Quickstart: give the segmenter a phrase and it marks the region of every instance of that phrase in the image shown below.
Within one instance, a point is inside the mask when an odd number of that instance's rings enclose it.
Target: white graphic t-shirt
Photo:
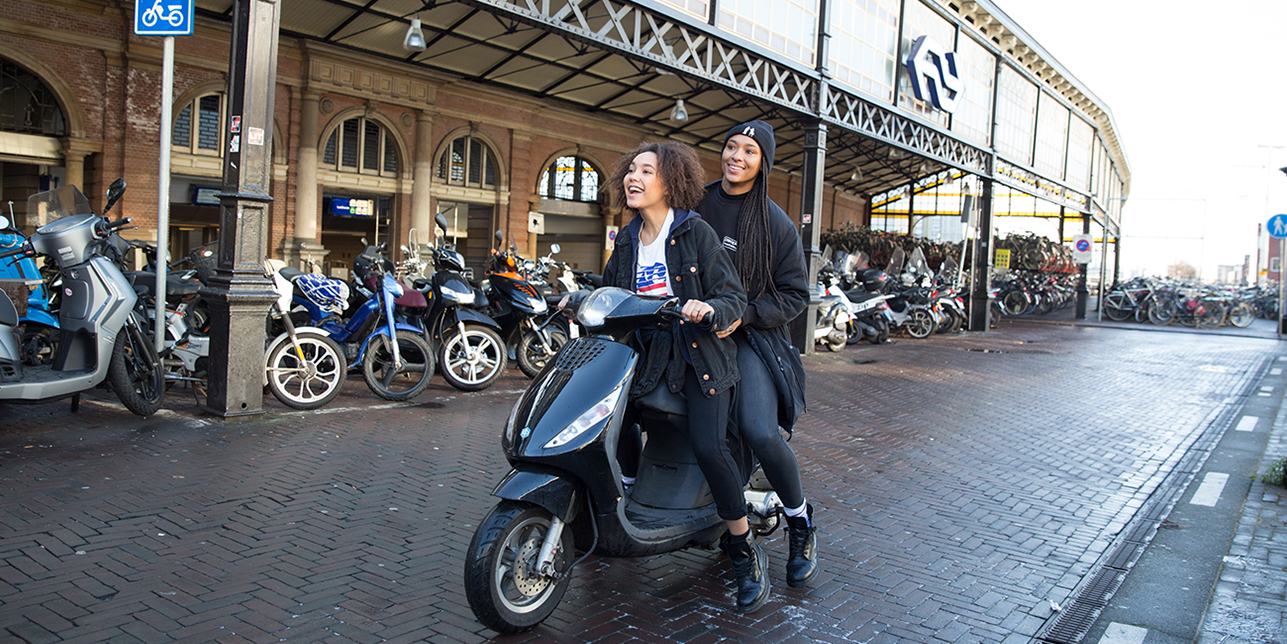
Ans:
[[[636,292],[642,295],[658,297],[674,295],[666,263],[666,242],[674,219],[673,208],[668,213],[661,227],[661,232],[651,245],[639,245],[636,261]]]

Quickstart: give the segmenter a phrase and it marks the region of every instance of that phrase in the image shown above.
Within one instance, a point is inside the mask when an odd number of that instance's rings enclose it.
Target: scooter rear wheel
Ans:
[[[132,314],[129,320],[118,332],[108,370],[108,379],[115,394],[126,408],[137,415],[146,417],[156,413],[162,405],[165,388],[165,372],[154,346],[147,334],[142,331],[135,318]]]
[[[396,330],[399,355],[403,365],[395,368],[390,337],[383,334],[371,337],[362,360],[362,373],[367,386],[381,398],[393,401],[406,401],[420,394],[428,385],[435,371],[436,361],[435,353],[421,336],[406,330]]]
[[[506,500],[499,503],[479,525],[466,553],[464,580],[468,602],[476,618],[484,625],[502,634],[514,634],[532,629],[550,615],[561,600],[570,582],[569,572],[574,553],[574,544],[570,527],[563,530],[554,559],[554,576],[542,574],[537,568],[540,549],[552,525],[552,515],[542,507]]]

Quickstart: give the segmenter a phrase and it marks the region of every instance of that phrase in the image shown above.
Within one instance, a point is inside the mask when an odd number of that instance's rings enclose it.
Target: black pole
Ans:
[[[804,141],[804,158],[800,214],[801,232],[801,242],[808,267],[808,283],[812,293],[820,266],[820,234],[819,217],[823,196],[823,173],[825,165],[827,125],[819,121],[806,126]],[[817,317],[818,301],[811,296],[808,309],[792,322],[792,341],[802,353],[808,354],[814,352],[813,331]]]
[[[211,308],[211,333],[207,410],[226,418],[262,413],[265,319],[275,295],[262,267],[268,240],[268,212],[271,206],[271,152],[280,6],[277,0],[237,0],[234,8],[228,91],[229,102],[228,147],[224,152],[224,164],[220,236],[216,270],[210,284],[201,289]]]
[[[984,176],[981,180],[982,187],[978,210],[979,215],[971,265],[971,289],[969,316],[969,331],[987,331],[989,327],[990,305],[989,307],[990,275],[993,258],[992,242],[993,230],[992,218],[993,210],[993,180]]]
[[[1075,309],[1075,319],[1082,320],[1086,319],[1088,291],[1087,281],[1088,263],[1081,263],[1078,270],[1079,274],[1076,290]],[[1090,234],[1091,215],[1084,212],[1082,220],[1082,234]]]

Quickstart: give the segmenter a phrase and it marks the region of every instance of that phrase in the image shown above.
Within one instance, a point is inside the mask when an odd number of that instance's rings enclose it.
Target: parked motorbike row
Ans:
[[[894,248],[888,264],[883,271],[869,266],[869,257],[863,252],[834,252],[828,247],[824,252],[824,264],[819,271],[816,298],[820,301],[814,335],[815,342],[833,352],[864,340],[874,344],[886,343],[892,333],[905,333],[912,338],[923,339],[935,333],[948,333],[960,330],[966,322],[961,275],[954,260],[946,257],[937,272],[931,270],[920,248],[913,249],[909,260],[901,247]]]

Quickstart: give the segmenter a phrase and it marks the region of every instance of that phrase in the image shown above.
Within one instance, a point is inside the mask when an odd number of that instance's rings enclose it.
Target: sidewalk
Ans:
[[[1273,429],[1244,506],[1230,550],[1224,558],[1224,565],[1202,624],[1197,644],[1279,644],[1287,641],[1287,624],[1283,621],[1287,612],[1287,491],[1267,484],[1261,479],[1274,461],[1287,456],[1287,403],[1280,407],[1273,425]]]

